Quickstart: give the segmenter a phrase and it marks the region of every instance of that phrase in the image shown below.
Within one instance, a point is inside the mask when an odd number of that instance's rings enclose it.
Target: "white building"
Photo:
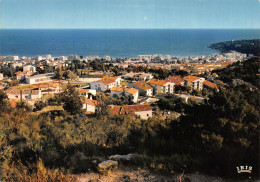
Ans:
[[[21,91],[17,89],[9,89],[11,90],[7,90],[6,93],[9,99],[19,99],[32,100],[41,99],[41,90],[35,90],[25,91]]]
[[[29,91],[21,91],[21,98],[23,99],[30,100],[34,100],[41,99],[41,90],[33,90]]]
[[[62,61],[68,60],[67,59],[67,57],[65,56],[61,56],[58,58]]]
[[[94,113],[96,113],[99,109],[100,104],[101,106],[101,102],[96,100],[89,99],[85,99],[85,102],[83,104],[83,109],[85,109],[87,114]]]
[[[50,59],[53,57],[49,54],[44,57],[49,60]]]
[[[138,81],[148,81],[152,79],[153,78],[152,74],[148,73],[141,72],[137,73],[131,72],[126,74],[122,77],[125,79],[128,79]]]
[[[42,56],[36,56],[35,60],[38,61],[39,61],[43,60]]]
[[[19,60],[19,56],[7,56],[5,59],[8,61],[15,61]]]
[[[111,57],[109,56],[104,56],[104,59],[107,61],[111,61]]]
[[[125,88],[125,89],[121,87],[114,87],[112,88],[111,89],[111,96],[114,97],[120,97],[124,95],[128,97],[128,96],[132,97],[132,101],[136,103],[138,101],[138,97],[139,93],[138,89],[132,88]]]
[[[118,115],[133,114],[138,116],[142,119],[146,119],[145,120],[151,117],[152,117],[152,109],[150,105],[130,105],[120,106],[110,105],[110,113],[113,114]]]
[[[158,94],[173,93],[174,89],[174,85],[176,84],[170,82],[169,80],[162,80],[152,79],[149,83],[154,89],[155,93]]]
[[[88,56],[86,57],[87,61],[92,61],[97,59],[101,59],[100,58],[99,56]]]
[[[148,84],[144,81],[138,81],[140,82],[136,82],[128,84],[129,89],[130,88],[134,88],[139,90],[140,95],[152,96],[153,94],[153,88]]]
[[[27,66],[23,66],[23,72],[32,72],[30,73],[36,72],[36,68],[35,67],[30,65],[25,65]]]
[[[205,78],[193,76],[190,75],[183,78],[184,82],[185,80],[185,85],[188,86],[190,86],[192,89],[197,90],[202,90],[203,88],[203,83],[205,80]]]
[[[101,80],[94,82],[90,83],[90,88],[93,89],[97,90],[98,91],[102,91],[109,90],[113,87],[117,87],[120,86],[121,82],[121,78],[119,77],[112,77],[104,76]]]
[[[152,55],[139,55],[138,58],[139,56],[139,60],[151,61],[152,57]]]
[[[69,61],[78,60],[79,59],[78,55],[74,54],[70,54],[67,59]]]
[[[49,73],[45,74],[41,74],[30,77],[28,77],[26,78],[26,82],[29,84],[34,84],[44,82],[51,81],[51,77],[55,76],[55,74],[53,73]]]

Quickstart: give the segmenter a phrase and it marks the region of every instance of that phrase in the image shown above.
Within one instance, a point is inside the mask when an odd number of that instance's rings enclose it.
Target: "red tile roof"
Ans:
[[[190,75],[185,77],[184,76],[183,80],[191,82],[193,82],[199,79],[200,79],[200,77],[192,76]]]
[[[16,89],[10,89],[6,91],[7,94],[18,95],[20,94],[20,90]]]
[[[145,91],[150,90],[148,89],[152,89],[152,87],[144,81],[141,81],[133,83],[134,85]]]
[[[185,81],[179,76],[169,76],[169,80],[170,82],[175,84],[176,85],[182,85]]]
[[[85,103],[89,105],[96,106],[100,105],[102,103],[100,101],[89,99],[85,99]]]
[[[130,105],[120,106],[116,106],[110,105],[110,110],[111,114],[116,114],[116,115],[120,114],[120,115],[133,113],[138,112],[147,111],[151,111],[152,109],[150,105]]]
[[[170,81],[168,80],[163,80],[153,79],[149,81],[149,83],[157,85],[163,86]]]
[[[110,84],[115,82],[116,81],[110,78],[103,78],[98,82],[101,82],[105,84],[106,85]]]
[[[113,87],[112,86],[111,91],[124,92],[134,95],[135,94],[139,91],[138,90],[134,88],[127,88],[123,89],[122,87]]]
[[[125,90],[121,87],[113,87],[112,86],[111,91],[123,92]]]
[[[134,88],[126,88],[125,91],[126,92],[133,95],[137,93],[138,92],[140,91]]]
[[[214,89],[218,89],[218,86],[215,84],[206,80],[203,82],[204,85]]]

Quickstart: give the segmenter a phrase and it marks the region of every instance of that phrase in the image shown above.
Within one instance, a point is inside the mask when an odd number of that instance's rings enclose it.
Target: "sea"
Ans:
[[[156,55],[154,54],[169,55],[175,57],[183,57],[209,55],[219,51],[207,48],[210,44],[225,41],[247,39],[260,39],[260,29],[0,29],[0,56],[6,56],[13,55],[34,57],[34,56],[50,54],[54,57],[61,56],[66,56],[70,54],[76,54],[80,56],[98,56],[102,57],[107,55],[113,58],[131,58],[138,57],[138,55]]]

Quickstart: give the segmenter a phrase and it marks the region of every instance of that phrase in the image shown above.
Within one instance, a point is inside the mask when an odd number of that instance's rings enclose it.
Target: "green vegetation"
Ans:
[[[255,56],[259,56],[260,54],[260,39],[254,39],[252,40],[241,40],[229,41],[212,44],[209,47],[209,48],[216,49],[220,51],[225,53],[226,52],[233,51],[231,50],[247,54],[254,54]]]
[[[147,120],[143,120],[128,115],[120,116],[108,114],[107,105],[115,102],[104,94],[97,95],[97,99],[102,101],[101,110],[95,115],[87,115],[81,110],[82,104],[79,93],[69,84],[65,91],[44,102],[38,102],[35,106],[37,112],[29,112],[33,109],[25,103],[19,103],[15,111],[11,109],[5,93],[0,90],[0,170],[2,179],[6,181],[73,181],[71,174],[84,173],[90,171],[97,171],[96,165],[91,161],[95,160],[99,163],[111,155],[135,153],[139,155],[134,161],[124,161],[119,164],[145,168],[152,171],[170,173],[172,170],[176,172],[183,170],[187,173],[197,171],[209,174],[231,177],[238,176],[236,172],[236,166],[243,165],[253,165],[252,177],[257,177],[259,169],[259,138],[258,134],[259,128],[259,89],[245,85],[222,87],[219,92],[213,92],[205,102],[198,104],[191,102],[186,104],[179,98],[172,96],[167,96],[158,101],[156,105],[162,110],[178,112],[181,116],[177,119],[169,118],[164,120],[154,113],[154,117]],[[241,74],[239,78],[255,84],[252,79],[247,79],[255,76],[245,76],[238,71],[239,64],[229,68],[231,73],[230,79]],[[247,69],[251,69],[251,65],[257,65],[260,60],[253,59],[243,63],[244,72],[248,73]],[[217,71],[221,78],[226,69]]]
[[[226,68],[220,70],[216,70],[212,71],[215,72],[219,75],[220,79],[226,83],[231,83],[232,81],[232,79],[240,79],[246,82],[248,82],[257,87],[260,88],[259,85],[259,74],[258,70],[260,66],[260,58],[256,58],[248,60],[247,60],[243,62],[237,62],[230,65]]]

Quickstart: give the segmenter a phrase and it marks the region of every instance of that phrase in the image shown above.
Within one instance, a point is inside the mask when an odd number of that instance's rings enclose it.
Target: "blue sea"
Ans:
[[[106,55],[113,57],[129,58],[136,57],[141,54],[156,54],[169,55],[179,57],[209,55],[218,51],[207,48],[209,44],[225,41],[245,39],[253,39],[260,38],[260,29],[223,29],[225,30],[217,29],[51,29],[31,30],[27,29],[23,30],[0,29],[0,55],[3,56],[11,55],[26,56],[33,56],[50,54],[53,56],[59,56],[72,54],[76,54],[84,56],[95,55],[102,57]]]

